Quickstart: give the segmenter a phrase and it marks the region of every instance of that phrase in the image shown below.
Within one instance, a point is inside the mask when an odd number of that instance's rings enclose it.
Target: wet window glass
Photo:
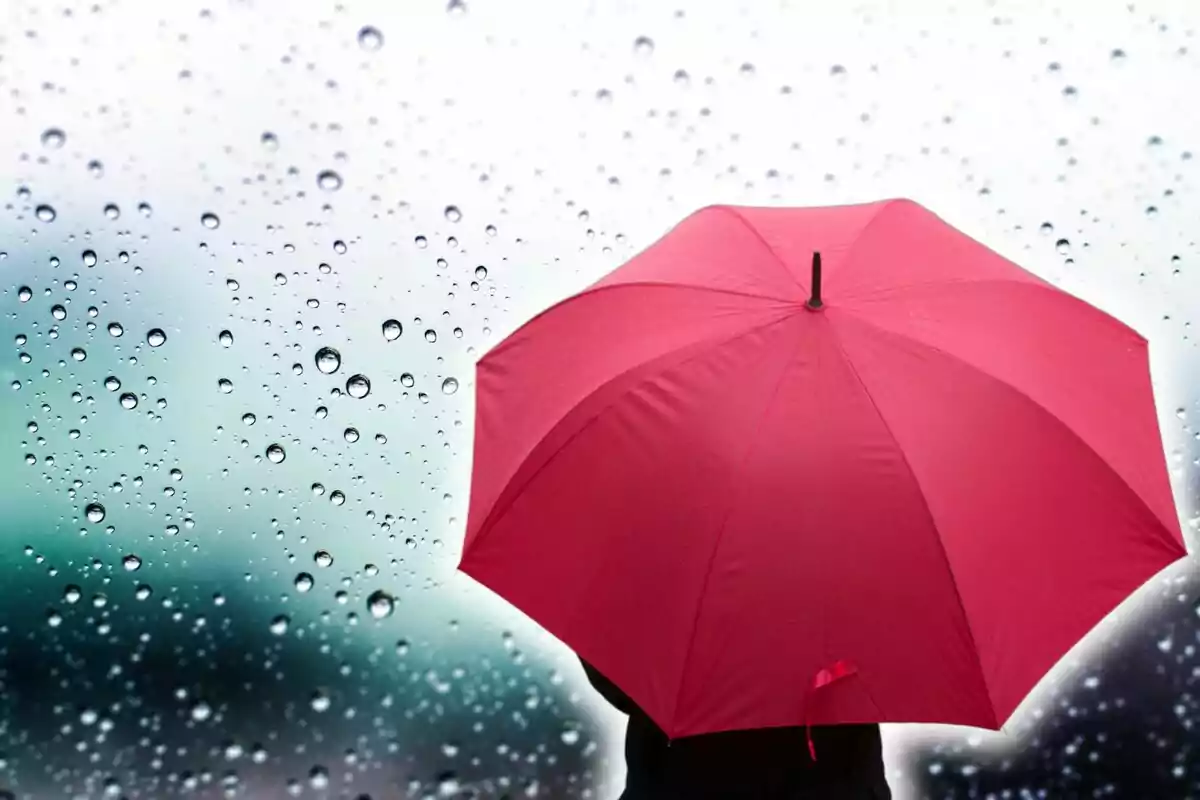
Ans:
[[[798,207],[910,196],[1028,269],[1121,317],[1150,338],[1162,429],[1180,511],[1195,529],[1195,312],[1198,293],[1200,6],[1171,0],[1080,5],[1012,0],[909,4],[816,2],[658,3],[444,0],[296,3],[7,0],[0,15],[0,478],[0,798],[305,797],[386,798],[615,798],[623,782],[623,717],[596,695],[567,647],[457,570],[469,497],[476,359],[527,319],[638,253],[691,211],[714,202]],[[1200,603],[1187,569],[1160,576],[1070,654],[1001,734],[952,727],[884,726],[888,777],[898,798],[1188,797],[1200,793],[1195,750]]]

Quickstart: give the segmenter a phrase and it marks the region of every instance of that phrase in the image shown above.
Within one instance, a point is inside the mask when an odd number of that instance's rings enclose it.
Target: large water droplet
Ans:
[[[294,579],[294,585],[297,591],[302,593],[306,593],[312,589],[314,584],[314,579],[312,575],[306,572],[299,572]]]
[[[65,307],[60,304],[55,304],[51,309],[51,313],[54,319],[61,321],[66,319],[67,313]]]
[[[94,267],[98,262],[98,258],[95,252],[91,249],[83,251],[81,256],[84,266],[90,268]]]
[[[462,212],[457,206],[452,205],[445,207],[444,214],[447,220],[453,223],[459,222],[462,218]]]
[[[279,636],[283,635],[287,632],[290,622],[290,618],[286,615],[281,614],[272,619],[269,629],[272,634]]]
[[[47,204],[41,204],[36,207],[35,212],[37,219],[43,222],[51,222],[55,220],[57,215],[55,209],[51,206]]]
[[[372,26],[364,26],[359,31],[357,35],[357,40],[360,47],[365,50],[373,52],[378,50],[382,47],[384,40],[382,33],[376,28]]]
[[[351,427],[347,427],[344,432],[344,439],[349,443],[354,443],[358,441],[360,437],[359,431],[355,428]]]
[[[115,338],[121,337],[124,333],[122,325],[118,322],[114,321],[109,323],[107,327],[108,333]]]
[[[633,47],[635,54],[641,57],[648,57],[653,54],[655,46],[654,41],[650,38],[646,36],[640,36],[635,39]]]
[[[317,179],[318,187],[325,191],[337,191],[342,187],[343,181],[340,175],[336,172],[332,170],[323,170],[318,174]]]
[[[410,373],[402,373],[400,380],[402,385],[406,388],[412,388],[415,384],[415,380],[414,376]]]
[[[87,505],[85,509],[86,518],[91,523],[96,524],[101,522],[105,519],[106,513],[105,507],[102,504],[93,502]]]
[[[322,347],[317,352],[315,356],[315,362],[319,371],[325,374],[331,374],[335,372],[340,368],[341,362],[340,352],[330,347]]]
[[[367,601],[370,614],[376,619],[383,619],[391,616],[394,611],[395,605],[394,598],[389,594],[381,590],[377,590],[370,595]]]
[[[323,690],[318,690],[313,693],[310,702],[311,708],[318,713],[323,713],[329,709],[331,705],[331,699],[327,693]]]
[[[127,410],[131,410],[137,407],[138,403],[138,399],[136,395],[132,393],[127,392],[121,394],[119,398],[120,405]]]
[[[330,494],[329,498],[332,505],[339,506],[343,505],[346,499],[345,494],[340,490],[333,490]]]
[[[18,291],[18,298],[20,302],[28,302],[32,297],[32,289],[27,286],[21,286]]]
[[[66,137],[64,132],[58,128],[47,128],[41,135],[41,141],[44,146],[50,149],[61,149],[65,143]]]
[[[232,333],[228,330],[223,330],[219,333],[218,340],[220,344],[225,347],[229,347],[233,344],[234,340]]]
[[[142,566],[142,562],[141,558],[134,554],[129,554],[123,558],[122,563],[125,569],[130,572],[139,570]]]
[[[382,326],[382,332],[386,341],[394,341],[400,337],[403,329],[401,324],[398,320],[390,319],[384,322]]]
[[[82,593],[81,587],[74,584],[68,584],[65,588],[63,598],[66,603],[71,604],[75,604],[80,600]]]
[[[442,384],[442,392],[447,395],[452,395],[456,393],[459,387],[458,381],[452,377],[447,377]]]
[[[208,229],[217,229],[220,224],[220,219],[215,213],[207,212],[201,216],[201,224]]]
[[[332,565],[333,561],[332,555],[327,550],[318,550],[314,555],[314,561],[317,566],[322,568],[326,568]]]
[[[285,449],[277,443],[273,443],[266,448],[266,456],[270,462],[277,464],[282,463],[286,457]]]
[[[192,706],[190,714],[193,720],[201,722],[208,720],[212,714],[212,709],[206,702],[200,701]]]
[[[1062,238],[1056,241],[1056,250],[1061,255],[1066,255],[1070,253],[1070,244],[1069,240],[1065,238]]]
[[[146,342],[151,346],[155,348],[159,347],[165,343],[167,339],[165,332],[159,328],[152,328],[147,334]]]
[[[353,398],[360,399],[364,398],[369,394],[371,387],[369,379],[365,376],[361,374],[356,374],[348,379],[346,385],[346,391]]]

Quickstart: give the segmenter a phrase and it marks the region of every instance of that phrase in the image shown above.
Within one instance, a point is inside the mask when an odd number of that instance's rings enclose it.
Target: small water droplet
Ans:
[[[333,557],[327,550],[317,550],[314,555],[314,561],[317,566],[323,568],[327,568],[333,564]]]
[[[442,392],[446,395],[452,395],[456,393],[459,387],[458,381],[452,377],[447,377],[442,384]]]
[[[641,57],[648,57],[653,54],[655,47],[654,41],[650,38],[646,36],[640,36],[635,39],[633,46],[635,54]]]
[[[340,240],[335,240],[333,244],[333,248],[335,253],[342,255],[347,252],[347,246],[344,241]]]
[[[344,431],[344,439],[349,443],[356,443],[360,438],[360,434],[358,430],[352,427],[347,427]]]
[[[266,448],[266,456],[270,462],[277,464],[282,463],[286,457],[285,449],[277,443],[273,443]]]
[[[61,613],[54,609],[49,609],[46,614],[47,624],[51,627],[58,627],[62,624],[63,620]]]
[[[290,618],[286,615],[281,614],[273,618],[269,626],[270,633],[278,636],[284,635],[287,631],[290,623]]]
[[[260,137],[260,142],[265,149],[272,152],[277,150],[279,146],[279,141],[277,135],[272,132],[268,131],[262,133]]]
[[[87,505],[85,509],[86,518],[91,523],[96,524],[102,522],[106,516],[106,512],[105,508],[102,504],[93,502]]]
[[[18,298],[20,302],[28,302],[32,297],[32,291],[30,287],[26,286],[21,286],[18,291]]]
[[[138,403],[138,399],[136,395],[132,393],[127,392],[121,394],[119,398],[120,405],[127,410],[131,410],[137,407]]]
[[[360,47],[365,50],[371,52],[378,51],[383,45],[384,39],[382,33],[376,28],[372,26],[364,26],[359,31],[357,35],[357,40]]]
[[[223,330],[219,333],[218,340],[221,345],[225,347],[229,347],[233,344],[234,340],[232,333],[228,330]]]
[[[87,165],[87,172],[94,178],[99,178],[103,176],[104,172],[104,168],[102,162],[95,160],[90,160]]]
[[[433,329],[429,329],[424,332],[424,337],[426,341],[432,343],[437,341],[437,333]]]
[[[65,134],[60,128],[47,128],[41,135],[41,141],[43,145],[49,149],[59,149],[64,146],[66,138]]]
[[[167,338],[165,332],[159,328],[152,328],[147,334],[146,340],[149,346],[156,348],[161,346],[166,342]]]
[[[87,355],[85,349],[76,347],[72,349],[71,354],[72,357],[75,361],[80,362],[86,360]]]
[[[361,374],[356,374],[348,379],[346,385],[346,391],[352,397],[358,399],[364,398],[369,394],[371,386],[368,378]]]
[[[242,420],[243,424],[250,426],[254,425],[256,421],[256,415],[250,412],[243,413]]]
[[[382,332],[386,341],[393,341],[399,338],[402,333],[402,325],[398,320],[390,319],[384,322],[382,326]]]
[[[1056,250],[1061,255],[1066,255],[1070,253],[1070,244],[1069,240],[1065,238],[1062,238],[1056,241]]]
[[[329,709],[331,705],[331,700],[328,694],[322,690],[316,690],[313,694],[310,701],[311,708],[318,713],[323,713]]]
[[[459,222],[462,218],[462,212],[457,206],[452,205],[445,207],[444,214],[446,219],[453,223]]]
[[[122,563],[126,571],[136,571],[140,569],[142,565],[142,561],[141,558],[134,554],[129,554],[123,558]]]
[[[224,394],[230,394],[233,390],[234,387],[232,381],[226,378],[222,378],[218,380],[218,387],[220,392]]]
[[[84,266],[90,268],[94,267],[98,262],[98,258],[95,252],[91,249],[83,251],[81,256]]]
[[[135,598],[140,601],[143,601],[149,598],[153,592],[152,588],[146,584],[139,584],[135,590]]]
[[[368,608],[372,617],[376,619],[383,619],[391,616],[394,611],[395,605],[394,598],[389,594],[381,590],[377,590],[368,597]]]
[[[35,212],[37,219],[43,222],[51,222],[55,220],[57,215],[55,209],[51,206],[47,204],[41,204],[36,207]]]
[[[305,572],[301,572],[296,575],[294,582],[295,589],[299,592],[306,593],[312,589],[314,585],[314,577],[309,573]]]
[[[122,325],[118,322],[109,322],[107,328],[108,332],[112,337],[117,338],[121,337],[124,333]]]
[[[333,506],[340,506],[345,503],[346,497],[344,493],[340,490],[333,490],[330,494],[329,500]]]
[[[212,709],[207,703],[200,701],[192,706],[190,714],[193,720],[202,722],[208,720],[212,714]]]
[[[73,584],[68,584],[65,588],[63,598],[66,603],[71,604],[75,604],[80,600],[82,593],[81,587]]]
[[[51,313],[54,319],[61,321],[65,319],[67,315],[65,307],[60,304],[55,304],[51,309]]]
[[[216,229],[220,226],[220,220],[218,216],[211,212],[207,212],[202,215],[200,220],[202,225],[209,230]]]
[[[104,213],[107,218],[111,220],[117,220],[120,216],[120,209],[116,204],[110,203],[105,205],[104,209]]]
[[[323,170],[318,174],[317,179],[318,187],[325,191],[336,191],[342,188],[343,181],[340,175],[336,172],[332,170]]]
[[[335,372],[340,368],[341,360],[340,353],[336,350],[330,347],[322,347],[317,352],[315,356],[315,363],[319,371],[325,374],[331,374]]]
[[[475,276],[477,280],[483,280],[488,276],[488,271],[486,267],[481,265],[475,268]]]
[[[411,373],[407,373],[407,372],[402,374],[400,379],[403,387],[408,388],[412,388],[415,384],[415,379]]]

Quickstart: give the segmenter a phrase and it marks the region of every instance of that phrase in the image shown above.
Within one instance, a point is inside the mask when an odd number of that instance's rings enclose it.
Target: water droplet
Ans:
[[[419,235],[415,238],[414,242],[419,249],[426,249],[428,245],[428,241],[426,237],[422,235]]]
[[[363,374],[356,374],[348,379],[346,385],[346,390],[349,395],[354,398],[359,399],[365,398],[369,393],[371,388],[370,381]]]
[[[54,319],[61,321],[65,319],[67,315],[65,307],[60,304],[55,304],[51,309],[51,313]]]
[[[336,172],[332,170],[323,170],[318,174],[317,179],[318,187],[325,191],[336,191],[342,188],[343,181],[340,175]]]
[[[145,202],[140,202],[137,207],[138,212],[144,217],[147,218],[151,217],[153,212],[149,203]]]
[[[325,691],[321,690],[317,690],[313,694],[310,701],[311,708],[318,713],[323,713],[329,709],[331,705],[331,699]]]
[[[68,584],[65,588],[63,598],[66,603],[71,604],[75,604],[80,600],[82,593],[81,587],[73,584]]]
[[[296,590],[301,593],[306,593],[312,589],[314,585],[314,578],[310,573],[304,572],[299,572],[294,579],[294,585]]]
[[[1111,50],[1110,59],[1115,62],[1122,62],[1127,56],[1126,52],[1123,49],[1118,48]]]
[[[488,276],[488,271],[486,267],[481,265],[475,268],[475,276],[477,280],[483,280]]]
[[[30,287],[26,286],[21,286],[18,291],[18,298],[20,302],[28,302],[32,297],[32,291]]]
[[[437,341],[437,333],[433,329],[429,329],[424,332],[424,337],[426,341],[432,343]]]
[[[106,512],[105,508],[102,504],[93,502],[87,505],[85,509],[86,518],[90,523],[97,524],[103,521],[106,516]]]
[[[121,337],[124,333],[122,325],[118,322],[109,322],[107,327],[108,333],[115,338]]]
[[[87,355],[85,349],[76,347],[72,349],[71,354],[72,357],[75,361],[80,362],[86,360]]]
[[[393,341],[399,338],[402,333],[402,325],[398,320],[390,319],[384,322],[382,326],[382,332],[386,341]]]
[[[459,385],[457,380],[452,377],[447,377],[442,384],[442,393],[448,395],[452,395],[457,392]]]
[[[277,443],[273,443],[266,448],[266,456],[270,462],[277,464],[281,463],[286,459],[286,454],[283,447]]]
[[[99,178],[103,176],[104,170],[103,163],[95,159],[88,162],[87,167],[88,173],[95,178]]]
[[[131,410],[137,407],[138,403],[138,399],[136,395],[132,393],[127,392],[121,394],[119,400],[121,406],[127,410]]]
[[[407,372],[402,374],[400,379],[403,387],[408,388],[412,388],[415,384],[415,379],[411,373],[407,373]]]
[[[56,609],[48,609],[46,616],[47,622],[50,627],[59,627],[63,621],[62,615]]]
[[[220,344],[225,347],[230,347],[233,343],[234,340],[231,331],[227,330],[223,330],[219,333],[218,340]]]
[[[344,439],[349,443],[354,443],[358,441],[360,437],[360,434],[358,430],[352,427],[347,427],[344,432]]]
[[[286,615],[281,614],[273,618],[268,628],[272,634],[279,636],[283,635],[287,632],[290,622],[290,618]]]
[[[633,46],[635,54],[641,57],[648,57],[653,54],[655,47],[654,41],[650,38],[646,36],[640,36],[635,39]]]
[[[254,425],[256,421],[256,415],[250,412],[246,412],[242,417],[242,421],[245,425],[250,426]]]
[[[335,253],[342,255],[347,252],[347,246],[344,241],[340,240],[336,240],[333,244],[333,248]]]
[[[129,554],[123,558],[122,563],[126,571],[136,571],[140,569],[142,565],[142,561],[141,558],[133,554]]]
[[[327,568],[333,564],[333,557],[327,550],[317,550],[314,555],[314,561],[317,566],[323,568]]]
[[[1070,253],[1070,243],[1068,239],[1062,238],[1056,241],[1056,250],[1061,255],[1066,255]]]
[[[272,152],[278,150],[279,143],[277,135],[272,132],[267,131],[262,133],[260,137],[260,142],[265,149]]]
[[[336,350],[330,347],[322,347],[317,352],[315,356],[315,363],[319,371],[325,374],[331,374],[335,372],[340,368],[341,360],[340,353]]]
[[[208,720],[212,714],[212,709],[207,703],[200,701],[192,706],[190,713],[193,720],[201,722]]]
[[[152,328],[147,334],[146,342],[151,346],[155,348],[159,347],[165,343],[167,339],[165,332],[161,329],[157,328]]]
[[[446,219],[453,223],[459,222],[462,218],[462,212],[457,206],[452,205],[445,207],[444,214]]]
[[[81,256],[84,266],[90,268],[94,267],[97,264],[98,260],[96,253],[91,250],[84,250]]]
[[[382,46],[384,41],[382,33],[376,28],[372,26],[364,26],[359,31],[357,35],[357,40],[360,47],[365,50],[371,52],[378,51]]]
[[[381,590],[377,590],[370,595],[367,601],[370,614],[376,619],[383,619],[391,616],[394,611],[395,605],[394,597]]]
[[[55,209],[51,206],[47,204],[41,204],[36,207],[35,212],[37,219],[43,222],[51,222],[55,220],[57,215]]]
[[[232,392],[234,387],[232,381],[226,378],[222,378],[218,380],[218,388],[221,393],[228,394]]]
[[[119,207],[116,204],[110,203],[105,205],[104,209],[104,213],[107,218],[111,220],[115,220],[119,219],[120,215]]]
[[[201,217],[200,221],[203,226],[208,229],[217,229],[220,224],[220,219],[216,214],[209,212],[205,212]]]
[[[143,601],[149,598],[153,592],[152,588],[146,584],[139,584],[135,590],[135,598],[140,601]]]
[[[47,128],[41,135],[41,141],[44,146],[50,149],[61,149],[65,143],[66,138],[65,134],[61,129],[55,128]]]
[[[340,506],[344,504],[346,499],[345,494],[340,490],[333,490],[330,494],[329,498],[332,505],[336,506]]]

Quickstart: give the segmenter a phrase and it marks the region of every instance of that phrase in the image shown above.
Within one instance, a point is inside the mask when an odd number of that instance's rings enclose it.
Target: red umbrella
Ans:
[[[1145,339],[1124,324],[1018,267],[908,200],[826,208],[705,208],[597,284],[534,318],[479,361],[474,475],[462,570],[538,621],[628,693],[671,736],[808,723],[939,722],[998,729],[1032,688],[1071,647],[1136,588],[1186,553],[1170,488],[1152,394]]]

